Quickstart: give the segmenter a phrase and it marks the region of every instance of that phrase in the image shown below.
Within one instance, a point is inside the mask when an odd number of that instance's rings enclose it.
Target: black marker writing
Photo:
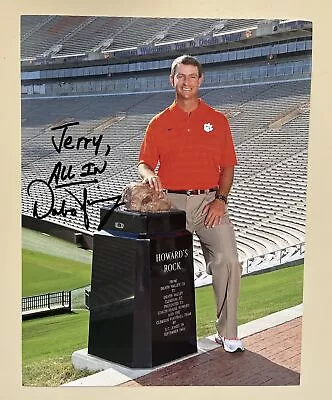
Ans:
[[[107,221],[113,211],[124,203],[120,203],[121,195],[116,195],[116,196],[91,200],[88,197],[88,192],[87,188],[83,188],[82,195],[83,193],[83,199],[81,200],[73,193],[69,190],[65,189],[75,200],[79,207],[78,209],[74,207],[67,207],[66,199],[62,200],[60,208],[55,208],[55,194],[53,189],[49,184],[49,183],[41,179],[34,179],[28,186],[27,190],[30,197],[31,195],[30,191],[33,186],[39,185],[39,188],[42,192],[50,195],[50,200],[44,210],[40,210],[41,206],[37,200],[35,200],[33,208],[33,217],[39,219],[43,219],[49,216],[60,216],[67,217],[68,215],[73,216],[77,216],[78,210],[83,212],[85,229],[89,230],[90,224],[88,213],[88,207],[98,203],[113,201],[117,201],[116,202],[103,219],[98,228],[100,231]],[[70,184],[79,184],[81,182],[75,183],[74,182]]]
[[[85,170],[87,171],[81,173],[80,176],[83,177],[89,176],[91,175],[102,174],[105,170],[108,162],[104,161],[104,164],[102,168],[100,170],[94,163],[90,162],[87,163],[81,167],[82,171]],[[94,169],[91,169],[92,168]]]
[[[107,161],[103,159],[103,165],[98,165],[91,160],[80,166],[80,171],[74,171],[74,166],[71,164],[67,165],[58,160],[54,166],[48,180],[38,179],[33,180],[28,186],[27,191],[30,197],[32,186],[44,196],[48,196],[48,201],[35,200],[33,206],[33,217],[39,219],[43,219],[50,216],[76,217],[79,212],[83,212],[84,224],[87,231],[90,226],[88,211],[89,206],[104,202],[115,201],[115,203],[99,224],[98,230],[102,229],[113,211],[124,203],[120,203],[121,195],[110,197],[94,199],[89,199],[88,194],[88,189],[84,186],[80,196],[72,192],[69,187],[80,186],[99,183],[95,176],[104,173],[107,167]],[[87,138],[83,136],[75,138],[67,133],[69,127],[80,124],[78,122],[72,122],[51,128],[51,131],[62,130],[61,137],[57,141],[55,135],[51,137],[52,144],[58,154],[65,150],[86,150],[90,147],[94,147],[95,154],[97,157],[104,135],[94,136]],[[61,200],[60,206],[56,205],[56,190],[62,188],[75,200],[76,206],[68,205],[68,198]],[[105,155],[106,156],[110,153],[111,147],[107,144]]]
[[[120,202],[120,201],[122,197],[121,195],[118,195],[116,196],[112,199],[117,201],[116,202],[112,207],[111,209],[107,211],[107,212],[101,220],[99,225],[97,229],[99,231],[103,228],[112,214],[115,209],[126,203],[124,202]]]
[[[98,155],[99,150],[103,137],[102,133],[98,137],[94,136],[90,138],[83,136],[74,139],[72,135],[65,136],[69,126],[76,125],[80,122],[72,122],[74,123],[69,123],[59,126],[50,128],[53,130],[63,129],[58,145],[55,141],[55,136],[52,136],[51,140],[54,147],[56,151],[60,154],[63,149],[75,149],[79,150],[82,146],[85,151],[91,144],[95,149],[95,155]]]
[[[59,182],[59,180],[63,181],[68,179],[69,180],[73,179],[75,177],[75,173],[72,173],[72,165],[68,165],[70,166],[68,168],[59,161],[55,165],[51,174],[49,178],[48,183],[51,184],[53,180],[54,180],[57,185]]]

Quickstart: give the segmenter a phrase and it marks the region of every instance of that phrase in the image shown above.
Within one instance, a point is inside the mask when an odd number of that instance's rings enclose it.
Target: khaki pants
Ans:
[[[215,192],[205,194],[188,196],[184,194],[166,193],[174,208],[186,211],[186,227],[188,231],[193,232],[195,231],[200,240],[203,253],[206,263],[207,269],[207,273],[212,275],[212,282],[216,301],[217,313],[216,328],[220,335],[229,338],[237,337],[237,307],[242,269],[238,259],[235,236],[233,226],[229,219],[227,210],[220,224],[212,228],[205,228],[204,223],[205,215],[202,215],[202,211],[205,205],[214,199]]]

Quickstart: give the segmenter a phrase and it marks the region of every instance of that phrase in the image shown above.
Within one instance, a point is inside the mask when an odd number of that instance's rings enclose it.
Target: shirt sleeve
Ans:
[[[159,158],[159,154],[157,149],[156,138],[156,131],[153,126],[153,122],[150,122],[146,130],[144,138],[141,147],[138,162],[138,164],[144,163],[154,170],[156,168]]]
[[[224,120],[223,135],[224,137],[222,153],[220,162],[220,166],[225,168],[237,165],[237,159],[234,146],[233,140],[229,123],[226,117],[224,115]]]

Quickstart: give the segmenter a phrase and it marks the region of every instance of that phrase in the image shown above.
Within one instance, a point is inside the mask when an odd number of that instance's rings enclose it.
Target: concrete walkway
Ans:
[[[301,337],[302,314],[303,309],[302,304],[286,310],[281,311],[243,325],[239,326],[239,336],[245,340],[246,352],[231,354],[224,351],[222,347],[214,342],[214,335],[198,341],[198,353],[171,363],[151,369],[132,369],[87,355],[87,349],[81,350],[73,354],[73,361],[77,366],[81,362],[87,362],[87,357],[91,358],[90,363],[99,364],[102,371],[84,378],[68,383],[62,386],[192,386],[208,386],[275,385],[298,385],[300,381]]]

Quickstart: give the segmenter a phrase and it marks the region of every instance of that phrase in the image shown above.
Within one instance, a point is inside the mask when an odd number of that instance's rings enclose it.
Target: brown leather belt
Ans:
[[[210,192],[216,191],[219,189],[216,187],[214,188],[213,188],[202,190],[195,190],[191,189],[187,190],[176,190],[166,189],[165,192],[168,193],[184,194],[189,195],[195,195],[206,194]]]

